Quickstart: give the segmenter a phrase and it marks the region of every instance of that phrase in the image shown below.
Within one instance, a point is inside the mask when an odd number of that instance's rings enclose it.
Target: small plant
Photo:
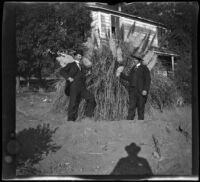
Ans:
[[[69,98],[66,96],[64,91],[65,87],[65,81],[66,80],[62,79],[60,80],[55,83],[54,84],[56,91],[54,95],[53,103],[52,107],[52,111],[54,112],[58,112],[67,111],[68,104],[69,102]]]
[[[25,161],[23,165],[17,167],[16,172],[16,176],[21,176],[19,177],[26,176],[31,176],[42,175],[42,172],[34,167],[33,167],[31,162],[28,160],[26,161]]]
[[[57,129],[58,128],[52,129],[51,128],[49,124],[42,124],[44,125],[39,125],[38,124],[36,128],[31,128],[25,129],[19,132],[18,132],[16,137],[20,144],[20,152],[17,154],[16,159],[16,165],[18,174],[16,175],[24,175],[22,176],[31,175],[35,175],[40,174],[40,171],[35,168],[34,165],[39,163],[38,162],[40,161],[51,152],[55,152],[61,148],[61,146],[56,145],[54,142],[52,137],[55,133]]]

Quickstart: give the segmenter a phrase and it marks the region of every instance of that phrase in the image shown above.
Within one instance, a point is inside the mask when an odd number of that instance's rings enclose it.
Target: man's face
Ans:
[[[78,54],[75,55],[75,60],[79,61],[79,63],[82,58],[82,55]]]
[[[139,62],[139,60],[138,59],[134,59],[133,61],[136,66]]]

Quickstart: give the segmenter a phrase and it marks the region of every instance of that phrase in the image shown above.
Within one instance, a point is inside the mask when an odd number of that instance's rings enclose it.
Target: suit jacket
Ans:
[[[76,87],[74,88],[79,87],[79,89],[84,88],[85,86],[86,77],[85,74],[85,70],[82,66],[81,69],[81,71],[79,68],[76,63],[77,62],[74,62],[67,64],[65,67],[61,68],[60,73],[60,75],[64,77],[66,79],[65,92],[66,95],[69,96],[71,84],[72,85]],[[74,80],[75,81],[71,82],[67,79],[70,77],[74,79]]]
[[[121,73],[120,78],[121,78],[128,81],[130,87],[134,87],[139,90],[140,94],[143,90],[146,90],[148,94],[149,90],[151,81],[150,72],[146,65],[141,64],[137,69],[136,66],[132,66],[134,67],[130,70],[130,72],[128,76],[123,73]]]

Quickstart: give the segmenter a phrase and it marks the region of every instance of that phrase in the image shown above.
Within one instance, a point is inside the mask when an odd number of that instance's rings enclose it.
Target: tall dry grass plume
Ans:
[[[54,86],[56,90],[56,91],[54,95],[53,100],[52,109],[51,107],[52,112],[60,112],[67,111],[69,100],[69,99],[65,94],[64,89],[65,91],[65,79],[62,79],[60,80],[55,83],[54,82]]]

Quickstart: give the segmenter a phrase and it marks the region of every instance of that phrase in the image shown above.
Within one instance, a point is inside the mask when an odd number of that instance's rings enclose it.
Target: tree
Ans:
[[[166,40],[168,40],[168,49],[172,50],[176,52],[180,55],[180,59],[178,61],[177,68],[175,74],[176,74],[175,81],[177,85],[181,91],[186,100],[190,102],[191,101],[188,95],[191,96],[191,78],[192,56],[192,43],[193,29],[192,27],[195,22],[194,21],[196,18],[194,13],[198,11],[198,7],[197,3],[193,2],[153,2],[151,3],[141,2],[139,3],[133,3],[127,6],[122,6],[122,11],[138,16],[154,20],[155,21],[160,22],[164,24],[168,27],[170,31],[169,35]]]
[[[17,55],[17,66],[18,74],[27,78],[27,80],[32,76],[36,76],[40,80],[42,80],[43,73],[47,76],[51,71],[53,72],[56,65],[54,59],[57,51],[65,49],[73,49],[78,48],[83,49],[83,42],[85,42],[90,32],[90,25],[92,20],[90,16],[90,12],[80,3],[33,3],[25,4],[21,3],[18,5],[16,5],[16,33]],[[48,74],[45,70],[48,70]]]

